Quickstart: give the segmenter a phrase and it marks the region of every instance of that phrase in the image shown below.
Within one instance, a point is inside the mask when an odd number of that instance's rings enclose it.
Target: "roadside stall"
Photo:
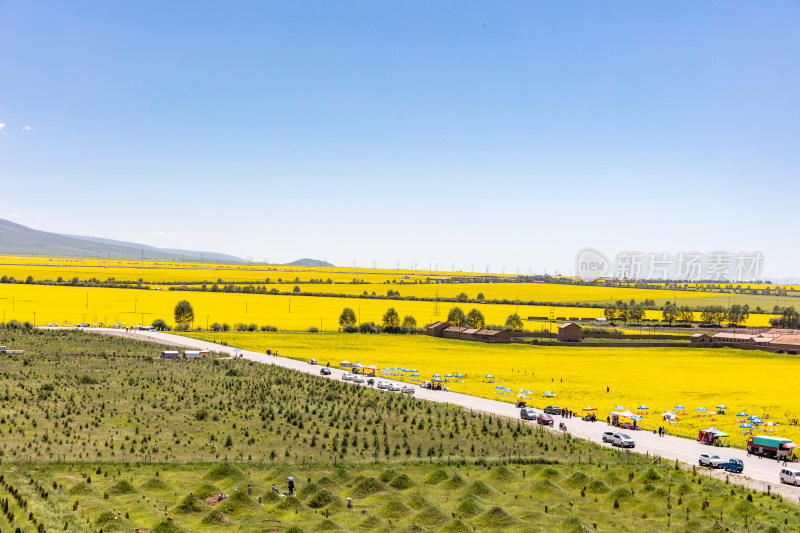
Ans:
[[[718,439],[730,437],[730,436],[713,426],[708,428],[699,430],[697,442],[712,446],[726,446]]]

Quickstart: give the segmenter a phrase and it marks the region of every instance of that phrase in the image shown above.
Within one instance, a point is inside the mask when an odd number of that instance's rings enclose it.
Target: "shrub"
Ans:
[[[253,332],[258,331],[258,325],[254,323],[252,323],[248,325],[248,331]]]
[[[309,333],[318,333],[319,331],[319,329],[315,327],[310,327],[308,330]]]
[[[230,327],[227,323],[223,323],[222,326],[222,330],[223,332],[227,332],[230,331],[231,328]]]
[[[213,322],[210,327],[211,331],[218,332],[222,331],[222,326],[220,323],[216,322]]]
[[[275,326],[265,325],[260,328],[262,332],[276,332],[277,330],[277,328]]]
[[[343,328],[343,332],[350,333],[355,333],[359,332],[359,327],[354,324],[346,324]]]
[[[169,329],[169,327],[165,320],[161,319],[155,319],[151,324],[156,330],[161,331],[165,331]]]

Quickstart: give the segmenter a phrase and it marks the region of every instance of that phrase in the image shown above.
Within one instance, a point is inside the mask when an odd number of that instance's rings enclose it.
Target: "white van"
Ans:
[[[780,473],[780,482],[797,486],[800,486],[800,470],[784,468]]]

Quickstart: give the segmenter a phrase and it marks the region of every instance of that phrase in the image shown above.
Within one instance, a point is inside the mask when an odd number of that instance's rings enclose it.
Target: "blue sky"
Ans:
[[[83,2],[75,3],[5,0],[0,3],[0,216],[38,229],[130,240],[157,246],[210,250],[278,262],[303,257],[325,258],[338,265],[430,265],[569,273],[578,250],[589,245],[611,256],[622,250],[661,252],[729,250],[762,251],[767,276],[799,276],[800,248],[793,246],[800,161],[800,2],[691,2]]]

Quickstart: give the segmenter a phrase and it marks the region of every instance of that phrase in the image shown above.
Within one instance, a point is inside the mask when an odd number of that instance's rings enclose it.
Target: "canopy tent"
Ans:
[[[729,435],[720,430],[714,426],[708,428],[699,430],[698,439],[697,437],[698,442],[707,444],[712,445],[720,438],[728,437]]]
[[[371,370],[378,370],[379,368],[378,366],[374,364],[371,364],[367,366],[364,368]]]
[[[551,391],[545,391],[543,394],[544,397],[551,398],[552,398],[558,395],[556,394]]]
[[[352,363],[346,360],[342,361],[339,364],[340,367],[351,367],[352,365]]]
[[[624,410],[626,411],[615,411],[611,413],[611,415],[615,415],[621,417],[632,419],[635,417],[639,416],[629,410]]]
[[[589,406],[584,408],[581,410],[588,411],[596,411],[597,409],[597,408]]]

